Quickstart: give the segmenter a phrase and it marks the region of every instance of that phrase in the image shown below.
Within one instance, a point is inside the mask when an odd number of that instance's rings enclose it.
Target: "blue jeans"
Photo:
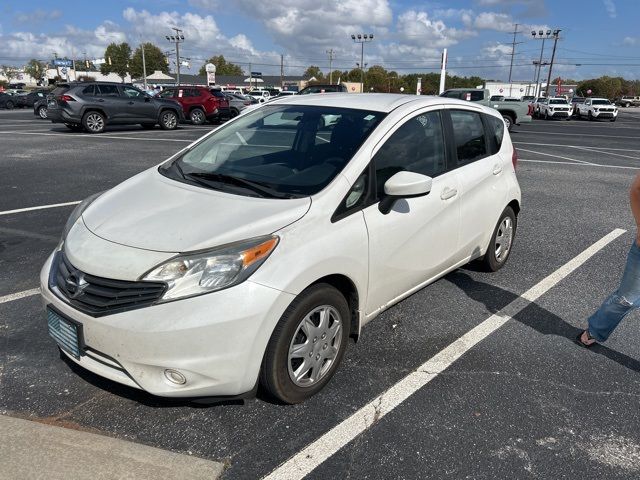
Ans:
[[[597,311],[588,319],[589,327],[589,331],[592,337],[601,342],[605,341],[624,318],[629,313],[634,309],[640,307],[640,249],[634,240],[628,255],[625,268],[619,288],[605,300]]]

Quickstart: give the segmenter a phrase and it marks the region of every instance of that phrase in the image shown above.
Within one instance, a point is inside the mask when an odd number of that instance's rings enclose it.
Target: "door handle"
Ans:
[[[495,165],[493,171],[493,175],[497,175],[501,173],[502,171],[502,166],[498,164],[499,165]]]
[[[104,102],[104,99],[101,98],[96,101],[100,102]]]
[[[442,200],[447,200],[456,196],[458,192],[457,193],[457,189],[452,189],[448,187],[445,187],[441,193],[441,196],[440,196]]]

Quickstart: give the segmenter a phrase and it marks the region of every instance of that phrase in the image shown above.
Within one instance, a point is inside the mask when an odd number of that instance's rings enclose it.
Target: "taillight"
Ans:
[[[516,148],[514,146],[512,156],[512,162],[514,170],[516,170],[518,160],[518,156]]]
[[[75,101],[75,99],[69,95],[63,94],[58,97],[60,101],[71,102],[71,101]]]
[[[533,106],[534,105],[530,104],[528,106],[528,111],[527,115],[529,116],[533,116]]]

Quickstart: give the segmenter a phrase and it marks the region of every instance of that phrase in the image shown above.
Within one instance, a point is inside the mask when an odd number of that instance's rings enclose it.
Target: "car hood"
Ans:
[[[306,214],[311,204],[311,198],[285,199],[270,199],[240,196],[189,185],[164,177],[155,168],[135,176],[100,196],[83,212],[82,217],[88,229],[97,236],[115,243],[137,248],[156,251],[177,253],[201,250],[272,233],[298,220]]]

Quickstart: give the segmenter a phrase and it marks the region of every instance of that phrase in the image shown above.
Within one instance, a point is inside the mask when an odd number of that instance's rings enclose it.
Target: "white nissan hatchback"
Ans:
[[[478,258],[492,272],[504,266],[512,247],[521,195],[515,172],[517,156],[500,114],[492,109],[448,98],[381,94],[296,95],[243,115],[206,135],[161,164],[81,203],[67,222],[61,243],[42,268],[41,281],[49,331],[64,355],[86,369],[117,382],[167,397],[241,396],[255,391],[258,385],[285,403],[301,402],[325,387],[338,367],[350,337],[358,337],[362,326],[392,305],[458,267]]]

